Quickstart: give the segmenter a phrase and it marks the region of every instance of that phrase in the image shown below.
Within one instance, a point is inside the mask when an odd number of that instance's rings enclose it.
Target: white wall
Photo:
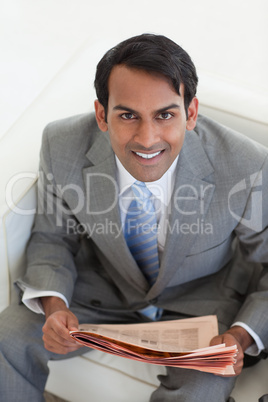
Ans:
[[[144,31],[164,34],[183,46],[191,55],[197,67],[200,76],[199,97],[205,102],[215,102],[215,107],[220,107],[224,103],[226,108],[240,114],[246,112],[251,119],[267,122],[268,99],[268,82],[266,78],[268,67],[268,54],[267,50],[268,26],[267,22],[268,10],[268,0],[225,0],[221,2],[213,0],[171,0],[167,1],[153,0],[137,0],[133,1],[113,0],[2,0],[0,8],[0,108],[1,112],[0,127],[0,137],[4,135],[11,126],[64,66],[74,58],[76,53],[90,42],[100,44],[100,57],[106,49],[121,40]],[[237,100],[230,96],[230,88],[241,93]],[[214,91],[207,91],[208,83],[218,81]],[[92,85],[93,78],[92,71],[84,85]]]

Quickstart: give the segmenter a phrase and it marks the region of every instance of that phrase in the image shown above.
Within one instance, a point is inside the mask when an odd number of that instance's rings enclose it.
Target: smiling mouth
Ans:
[[[151,159],[159,155],[162,151],[159,151],[154,153],[148,154],[147,154],[139,152],[133,152],[137,155],[145,159]]]

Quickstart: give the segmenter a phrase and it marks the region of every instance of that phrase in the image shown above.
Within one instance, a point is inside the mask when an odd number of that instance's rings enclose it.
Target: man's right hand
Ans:
[[[76,317],[67,307],[62,299],[52,296],[47,297],[42,297],[41,300],[44,310],[46,317],[46,321],[43,327],[43,339],[45,348],[50,351],[59,354],[66,354],[70,352],[74,351],[82,347],[74,340],[69,336],[69,331],[74,330],[78,330],[78,321]]]

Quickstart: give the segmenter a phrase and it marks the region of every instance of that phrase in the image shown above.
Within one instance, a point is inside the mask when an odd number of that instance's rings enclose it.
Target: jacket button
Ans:
[[[100,307],[101,305],[101,301],[99,300],[92,300],[91,303],[92,306],[96,307]]]
[[[158,299],[157,296],[156,298],[149,300],[149,303],[153,305],[157,303]]]

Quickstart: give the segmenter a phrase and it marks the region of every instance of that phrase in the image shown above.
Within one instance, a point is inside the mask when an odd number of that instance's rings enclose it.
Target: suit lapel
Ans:
[[[158,296],[172,280],[173,276],[182,265],[185,258],[190,251],[198,235],[198,230],[196,230],[196,225],[201,223],[204,219],[206,215],[214,192],[215,186],[213,182],[213,169],[201,145],[200,141],[194,132],[187,132],[182,150],[181,150],[178,163],[176,177],[173,194],[171,198],[167,231],[166,244],[163,255],[158,278],[156,282],[147,295],[147,299],[149,300]],[[189,273],[182,272],[182,277],[185,278]],[[189,276],[188,280],[192,280]]]
[[[101,134],[88,153],[87,157],[94,165],[84,169],[83,173],[86,192],[86,200],[88,200],[87,210],[83,218],[91,232],[91,237],[105,256],[127,281],[133,285],[140,293],[146,294],[149,286],[132,256],[126,244],[121,224],[118,199],[118,187],[116,179],[116,164],[114,154],[112,150],[107,136]]]

